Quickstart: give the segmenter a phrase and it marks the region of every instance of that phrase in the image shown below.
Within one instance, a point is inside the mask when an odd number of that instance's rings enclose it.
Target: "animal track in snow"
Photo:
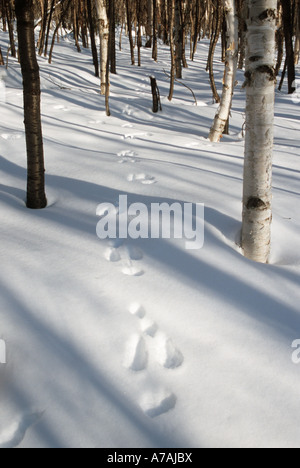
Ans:
[[[142,319],[146,316],[146,312],[143,306],[138,303],[132,303],[129,308],[129,312],[133,315],[141,319]]]
[[[60,110],[66,112],[70,111],[69,110],[69,108],[64,106],[65,105],[57,105],[52,108],[55,110]]]
[[[182,365],[184,358],[181,352],[165,334],[160,331],[158,325],[148,317],[145,309],[139,302],[134,302],[129,306],[128,311],[139,320],[140,329],[142,334],[139,333],[132,336],[127,344],[124,362],[127,368],[136,372],[150,372],[148,365],[152,359],[166,369],[171,370],[178,368]],[[155,418],[170,411],[175,408],[177,400],[176,394],[160,386],[159,385],[158,389],[144,393],[140,399],[139,404],[144,413],[151,418]]]
[[[127,343],[125,356],[124,363],[126,367],[136,372],[142,371],[147,367],[148,359],[148,353],[146,347],[145,339],[141,336],[137,335],[133,335]]]
[[[127,276],[134,276],[139,277],[137,276],[142,276],[144,275],[144,271],[138,267],[134,265],[130,264],[131,265],[124,266],[122,270],[123,274]]]
[[[162,333],[160,332],[155,335],[155,352],[157,361],[164,367],[168,369],[174,369],[180,367],[182,364],[184,359],[182,354],[179,349],[176,348],[171,339],[169,339]]]
[[[156,181],[155,177],[142,173],[138,174],[129,174],[127,178],[128,182],[139,182],[144,185],[151,185],[156,183]]]
[[[134,139],[140,137],[151,137],[154,135],[151,133],[138,133],[136,134],[127,134],[122,136],[122,139],[126,140],[129,139]]]
[[[152,418],[155,418],[170,411],[175,408],[177,400],[176,396],[172,393],[165,390],[159,390],[155,392],[148,392],[144,394],[140,401],[140,406],[146,415]]]
[[[115,263],[122,262],[122,273],[127,276],[140,276],[144,275],[144,270],[134,263],[143,259],[143,251],[135,246],[125,243],[125,240],[121,239],[117,239],[112,242],[110,247],[106,249],[104,256],[106,260],[110,262]]]
[[[119,159],[118,163],[122,164],[127,163],[136,163],[141,161],[135,156],[137,156],[135,152],[131,151],[123,151],[117,154],[117,155]]]
[[[122,112],[124,114],[129,115],[127,116],[132,116],[133,112],[133,110],[128,104]]]
[[[9,141],[13,141],[21,139],[23,135],[22,133],[5,133],[0,136],[5,140]]]
[[[19,446],[24,439],[26,435],[27,430],[41,419],[43,415],[43,411],[39,413],[26,413],[21,417],[15,421],[6,429],[0,434],[0,448],[15,448]]]

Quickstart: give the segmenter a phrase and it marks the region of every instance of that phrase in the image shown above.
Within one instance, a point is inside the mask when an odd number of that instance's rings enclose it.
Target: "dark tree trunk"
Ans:
[[[41,56],[43,53],[44,48],[46,31],[47,27],[48,9],[48,0],[44,0],[44,4],[43,9],[44,9],[43,14],[41,29],[39,44],[39,55]]]
[[[1,46],[0,48],[0,66],[4,66],[5,65],[2,53]]]
[[[283,27],[280,27],[276,33],[276,39],[278,50],[276,67],[275,70],[276,75],[277,77],[280,71],[284,56],[284,36]]]
[[[282,0],[283,16],[284,31],[286,48],[287,68],[288,74],[288,93],[293,94],[295,90],[295,63],[294,59],[293,36],[293,26],[291,4],[291,0]]]
[[[141,0],[137,0],[136,5],[136,10],[138,26],[138,37],[137,41],[138,53],[138,66],[141,67],[141,53],[142,41],[141,22],[142,18],[141,17],[142,14],[141,9]]]
[[[183,39],[182,32],[181,9],[181,0],[175,0],[175,52],[176,74],[176,78],[181,80],[182,76],[182,61]]]
[[[93,60],[95,71],[95,75],[96,77],[100,77],[99,70],[99,65],[98,54],[95,37],[95,29],[94,24],[92,7],[91,0],[87,0],[87,8],[88,14],[89,28],[90,32],[91,44]]]
[[[157,61],[158,52],[157,35],[157,0],[153,0],[153,50],[152,57],[154,61]]]
[[[215,50],[218,42],[221,30],[222,25],[223,13],[222,4],[221,0],[217,0],[217,4],[215,16],[216,20],[216,28],[212,34],[209,54],[208,61],[207,70],[209,70],[210,80],[212,90],[214,99],[215,99],[216,103],[220,103],[220,97],[217,90],[214,77],[213,64]]]
[[[135,65],[135,61],[134,46],[132,31],[132,18],[130,4],[129,0],[126,0],[127,21],[128,30],[130,46],[131,54],[131,61],[132,65]]]
[[[153,113],[158,113],[159,110],[162,110],[162,106],[161,105],[159,89],[158,90],[157,82],[155,77],[150,76],[151,88],[153,100]]]
[[[10,42],[11,53],[12,57],[16,58],[17,55],[15,46],[14,35],[14,30],[12,20],[12,16],[11,5],[9,0],[5,0],[6,13],[7,17],[8,28],[9,32]]]
[[[41,92],[40,89],[40,83],[39,68],[36,56],[34,29],[34,19],[33,0],[15,0],[17,23],[20,60],[23,79],[24,105],[24,118],[26,138],[28,175],[27,180],[27,207],[33,209],[41,209],[47,207],[47,201],[45,193],[45,174],[43,144],[40,105]]]
[[[110,50],[110,70],[112,74],[117,74],[116,63],[116,40],[115,33],[116,29],[115,14],[115,0],[109,0],[109,13],[110,35],[110,42],[109,46]]]
[[[49,36],[50,32],[53,15],[55,7],[55,0],[52,0],[50,10],[49,18],[48,23],[46,36],[45,41],[45,45],[44,56],[47,57],[48,49]]]

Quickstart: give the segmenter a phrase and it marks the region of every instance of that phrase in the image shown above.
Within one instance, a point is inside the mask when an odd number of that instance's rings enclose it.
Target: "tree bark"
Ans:
[[[115,37],[116,32],[115,11],[115,0],[109,0],[109,17],[110,37],[109,50],[110,60],[110,72],[113,74],[117,74],[116,57],[116,35]]]
[[[107,62],[109,55],[108,56],[109,44],[109,24],[106,6],[106,0],[96,0],[96,6],[98,19],[100,38],[100,67],[101,89],[101,94],[106,96],[106,87],[110,85],[107,82]]]
[[[87,0],[87,6],[88,18],[90,34],[91,42],[92,54],[93,58],[93,62],[95,70],[95,75],[98,79],[100,77],[99,72],[99,65],[97,49],[95,37],[95,31],[93,13],[92,7],[91,0]]]
[[[41,209],[46,207],[47,203],[45,192],[45,178],[44,157],[41,118],[40,103],[41,92],[40,89],[40,83],[39,68],[36,56],[34,29],[34,21],[33,0],[16,0],[15,4],[16,10],[20,59],[23,79],[24,103],[24,118],[26,138],[28,171],[27,186],[27,207],[33,209]]]
[[[246,79],[245,85],[247,92],[246,115],[246,131],[244,177],[243,209],[242,244],[245,256],[251,260],[267,264],[270,255],[272,212],[272,172],[274,111],[275,85],[275,38],[277,7],[277,0],[249,0],[249,16],[247,40]]]
[[[157,34],[157,0],[153,0],[153,46],[152,57],[154,61],[157,61],[158,53]]]
[[[181,10],[181,0],[175,0],[175,58],[176,74],[176,78],[181,80],[182,76],[182,61],[183,39],[182,31]]]
[[[49,17],[47,29],[45,40],[45,43],[44,56],[47,57],[48,51],[48,47],[49,37],[51,26],[53,15],[55,8],[55,0],[52,0],[51,4]]]
[[[8,28],[9,32],[10,42],[11,53],[12,57],[16,58],[17,55],[15,46],[14,33],[13,23],[12,18],[12,14],[11,5],[9,0],[5,0],[6,13],[7,17]]]
[[[212,34],[210,47],[207,68],[209,71],[210,81],[214,99],[215,99],[216,103],[220,103],[220,97],[218,93],[214,77],[213,63],[215,51],[219,38],[221,30],[223,14],[221,0],[217,0],[216,13],[215,11],[216,19],[216,26],[215,30]]]
[[[283,18],[284,30],[286,49],[286,53],[288,76],[288,93],[292,95],[295,91],[295,63],[293,43],[293,26],[291,6],[291,0],[281,0],[283,11]]]
[[[126,0],[126,7],[127,19],[127,23],[129,39],[131,55],[131,62],[133,66],[135,65],[135,61],[134,46],[132,31],[132,16],[131,11],[130,4],[129,0]]]
[[[175,16],[175,0],[169,0],[170,4],[170,40],[171,62],[171,70],[170,89],[168,99],[170,101],[172,101],[174,92],[175,76],[176,63],[174,45],[174,35],[173,30],[174,32]]]
[[[225,129],[226,125],[228,121],[231,107],[234,90],[238,59],[238,22],[235,5],[235,0],[225,0],[226,32],[226,38],[225,42],[226,46],[225,69],[223,84],[223,91],[220,106],[216,114],[213,125],[210,132],[209,139],[213,142],[219,142]]]
[[[43,15],[41,27],[41,32],[39,42],[39,55],[42,56],[44,48],[46,31],[47,27],[48,9],[48,0],[44,0],[43,5]]]

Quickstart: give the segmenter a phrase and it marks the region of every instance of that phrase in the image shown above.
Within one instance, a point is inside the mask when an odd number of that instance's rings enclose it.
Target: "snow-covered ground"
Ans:
[[[244,140],[241,134],[244,118],[243,74],[239,72],[239,82],[233,104],[231,135],[223,138],[221,144],[212,144],[206,139],[216,110],[205,70],[208,42],[200,43],[196,61],[184,73],[184,82],[193,88],[198,100],[197,108],[188,89],[177,85],[173,103],[167,102],[168,82],[163,70],[169,70],[169,50],[160,46],[158,64],[152,63],[150,50],[143,50],[143,67],[131,67],[127,42],[118,57],[118,76],[112,76],[111,118],[106,118],[98,81],[94,76],[90,51],[77,52],[67,36],[55,50],[51,67],[44,58],[40,58],[48,207],[45,211],[30,211],[25,208],[26,163],[22,108],[22,91],[19,65],[10,58],[7,79],[6,103],[1,102],[0,155],[1,268],[0,273],[0,337],[7,345],[7,365],[0,364],[0,447],[300,447],[300,367],[292,363],[292,341],[300,337],[300,273],[299,154],[300,106],[284,94],[277,93],[275,133],[273,246],[270,265],[257,265],[243,258],[236,243],[240,229]],[[100,241],[96,235],[96,206],[104,202],[116,203],[125,193],[131,202],[184,202],[205,203],[205,246],[199,251],[186,251],[184,240],[130,240],[123,242]],[[163,112],[155,116],[151,111],[150,73],[157,77],[162,97]],[[215,71],[220,90],[223,73],[223,65],[217,62]],[[1,32],[0,45],[6,50],[8,37]]]

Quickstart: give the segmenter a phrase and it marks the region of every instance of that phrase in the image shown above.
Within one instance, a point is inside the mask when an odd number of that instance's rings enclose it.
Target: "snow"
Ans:
[[[292,362],[292,342],[300,337],[299,143],[300,107],[288,95],[278,92],[276,97],[273,229],[271,265],[254,264],[242,256],[238,244],[241,221],[244,104],[243,73],[238,73],[239,82],[233,104],[230,136],[224,137],[219,145],[206,140],[215,112],[205,66],[208,48],[207,40],[200,44],[196,60],[184,74],[184,82],[195,91],[198,107],[187,89],[177,84],[173,103],[167,101],[169,83],[163,71],[169,67],[169,51],[161,45],[157,64],[151,60],[151,50],[142,50],[142,68],[131,67],[129,48],[124,38],[124,51],[118,54],[118,75],[111,78],[111,118],[106,117],[103,97],[99,96],[99,81],[94,77],[90,51],[77,52],[67,36],[55,49],[52,66],[40,57],[48,208],[42,211],[30,211],[25,208],[26,164],[22,108],[22,91],[19,65],[10,58],[6,79],[6,103],[1,102],[0,149],[1,270],[0,275],[0,338],[6,342],[7,364],[0,364],[0,447],[290,447],[300,447],[300,368]],[[205,244],[202,250],[185,250],[185,241],[171,239],[102,241],[96,237],[97,206],[102,203],[117,203],[120,195],[128,195],[129,202],[182,202],[205,203]],[[149,74],[157,76],[164,112],[153,115]],[[224,65],[216,61],[216,78],[220,89]],[[7,50],[8,36],[0,32],[1,50]]]

